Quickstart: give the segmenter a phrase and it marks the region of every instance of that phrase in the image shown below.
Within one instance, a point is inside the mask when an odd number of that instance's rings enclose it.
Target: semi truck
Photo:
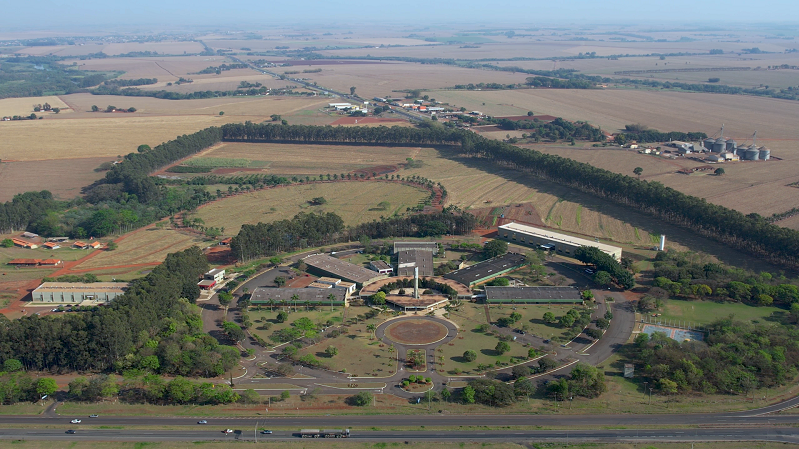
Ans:
[[[347,438],[351,435],[349,429],[302,429],[300,432],[300,436],[303,438]]]

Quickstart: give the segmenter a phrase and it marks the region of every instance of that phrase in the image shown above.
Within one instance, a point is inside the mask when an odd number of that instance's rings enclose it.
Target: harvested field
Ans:
[[[231,63],[229,58],[218,56],[190,56],[188,57],[153,57],[129,58],[76,60],[80,69],[98,71],[125,71],[120,79],[156,78],[161,82],[177,81],[179,77],[186,77],[190,73],[197,72],[211,66],[218,66],[224,63]],[[63,64],[71,64],[72,60],[67,60]]]
[[[226,143],[203,156],[208,157],[243,159],[268,162],[267,172],[275,174],[307,175],[317,178],[320,174],[335,173],[347,173],[359,170],[368,170],[379,165],[393,165],[404,163],[407,157],[415,158],[421,149],[405,147],[377,147],[336,145],[249,143]]]
[[[351,85],[357,88],[356,93],[364,98],[394,96],[396,90],[426,88],[430,89],[454,86],[456,84],[478,83],[482,82],[515,83],[524,82],[527,75],[462,68],[442,65],[426,65],[410,63],[393,63],[373,65],[321,65],[321,73],[304,73],[300,76],[317,82],[323,86],[343,92],[348,92]],[[283,70],[292,70],[289,66]]]
[[[715,176],[712,171],[696,172],[690,175],[676,173],[680,168],[693,167],[707,164],[681,157],[675,160],[667,159],[652,155],[640,154],[633,150],[568,147],[545,145],[524,145],[540,151],[566,157],[619,173],[634,176],[632,172],[635,167],[643,168],[642,179],[659,182],[681,191],[742,212],[746,214],[755,212],[765,216],[785,211],[799,204],[799,189],[786,186],[790,183],[799,181],[799,175],[795,169],[795,163],[783,160],[731,162],[717,165],[724,168],[725,176]],[[792,161],[799,160],[799,147],[791,157]]]
[[[141,43],[137,42],[117,43],[108,44],[103,46],[103,52],[109,55],[114,55],[135,52],[143,52],[148,51],[167,54],[180,55],[187,53],[199,53],[205,50],[200,42],[184,41],[182,42],[147,42]]]
[[[330,124],[333,125],[353,125],[378,124],[404,122],[406,122],[406,120],[399,118],[392,118],[370,117],[343,117]],[[392,126],[391,124],[386,126]]]
[[[73,273],[91,270],[135,265],[156,264],[162,262],[167,254],[180,251],[196,244],[202,245],[201,239],[195,236],[168,229],[159,229],[153,226],[149,226],[129,233],[118,239],[118,249],[113,251],[99,251],[94,256],[72,268]]]
[[[89,94],[78,94],[61,97],[78,111],[66,119],[39,120],[2,123],[4,139],[0,140],[0,159],[31,160],[92,157],[114,157],[132,152],[141,144],[157,145],[183,134],[189,134],[208,127],[249,120],[258,121],[268,119],[271,114],[289,114],[309,108],[314,109],[327,100],[282,97],[232,98],[218,98],[203,100],[179,100],[175,101],[141,97],[93,96]],[[103,105],[114,105],[137,108],[137,112],[130,114],[89,113],[92,104]],[[217,114],[220,110],[225,111],[224,117]]]
[[[210,203],[199,208],[195,216],[204,220],[206,227],[224,227],[226,235],[236,235],[242,224],[253,224],[291,218],[299,212],[335,212],[343,218],[345,225],[352,225],[391,215],[395,212],[405,212],[407,207],[413,207],[430,195],[425,190],[392,182],[370,181],[348,181],[344,182],[329,182],[269,189],[235,196]],[[309,206],[308,201],[316,197],[324,197],[328,203],[318,206]],[[383,201],[390,202],[390,207],[384,210],[376,206]]]
[[[49,190],[58,199],[67,200],[78,196],[82,188],[103,177],[106,173],[93,171],[102,163],[116,158],[103,157],[105,158],[85,158],[11,162],[3,161],[0,165],[0,201],[9,201],[17,194],[32,191]]]
[[[65,103],[57,96],[46,96],[42,97],[35,97],[13,98],[0,99],[0,117],[5,116],[29,116],[32,112],[39,116],[44,116],[48,117],[52,115],[57,115],[53,112],[34,112],[33,105],[48,103],[53,107],[62,109],[58,114],[67,114],[72,112],[69,106]]]

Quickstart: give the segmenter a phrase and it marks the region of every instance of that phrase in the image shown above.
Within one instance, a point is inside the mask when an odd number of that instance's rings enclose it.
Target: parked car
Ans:
[[[588,268],[584,270],[586,274],[594,274],[594,270],[589,268]]]

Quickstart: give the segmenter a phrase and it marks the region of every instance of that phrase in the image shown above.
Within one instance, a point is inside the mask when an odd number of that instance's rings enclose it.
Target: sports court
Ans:
[[[682,342],[686,340],[702,341],[704,338],[704,334],[700,332],[689,330],[681,329],[649,324],[645,324],[641,332],[651,335],[656,332],[660,332],[665,334],[668,337],[679,342]]]

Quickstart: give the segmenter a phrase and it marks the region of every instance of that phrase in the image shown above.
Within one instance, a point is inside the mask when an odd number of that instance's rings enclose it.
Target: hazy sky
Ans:
[[[392,0],[294,0],[290,1],[262,0],[49,0],[27,1],[0,0],[0,27],[7,31],[14,29],[71,29],[90,26],[105,31],[118,27],[179,27],[189,25],[252,28],[262,24],[288,23],[363,23],[371,28],[381,23],[400,24],[416,23],[420,24],[466,22],[490,25],[494,23],[541,25],[587,23],[611,23],[649,26],[706,23],[716,21],[744,23],[799,21],[799,0],[762,0],[755,2],[744,0],[516,0],[494,2],[482,0]]]

